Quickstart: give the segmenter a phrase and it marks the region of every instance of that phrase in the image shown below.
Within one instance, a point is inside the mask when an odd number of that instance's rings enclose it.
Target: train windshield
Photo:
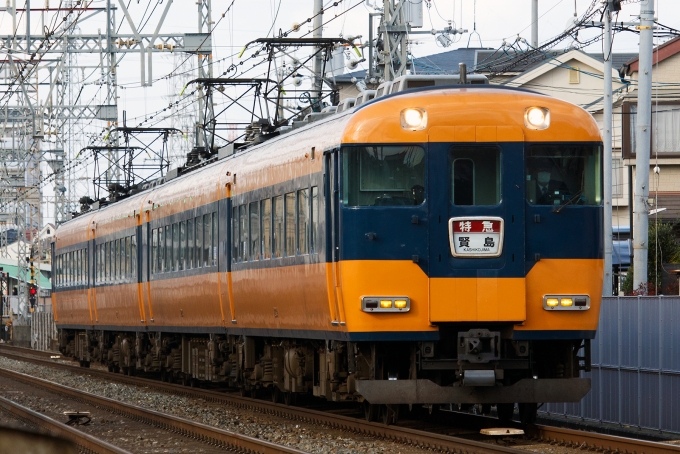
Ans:
[[[597,206],[602,204],[602,182],[601,145],[587,144],[536,144],[528,146],[526,154],[526,166],[525,170],[526,184],[526,200],[533,205],[542,205],[561,206],[571,204]]]
[[[414,206],[421,205],[425,200],[425,152],[422,147],[411,145],[391,145],[387,146],[342,147],[342,201],[345,206]]]
[[[451,150],[451,173],[452,177],[451,200],[455,205],[467,206],[498,205],[501,201],[501,168],[500,163],[501,155],[499,147],[457,146]]]

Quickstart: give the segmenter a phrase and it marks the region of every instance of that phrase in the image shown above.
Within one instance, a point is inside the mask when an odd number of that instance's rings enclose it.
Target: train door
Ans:
[[[341,293],[340,271],[338,266],[340,246],[339,214],[338,163],[339,148],[324,151],[324,195],[325,217],[325,253],[327,291],[332,324],[337,325],[344,321],[340,310],[341,302]]]
[[[430,321],[435,322],[520,321],[525,320],[524,247],[524,218],[523,143],[471,143],[431,143],[429,164],[430,252]]]

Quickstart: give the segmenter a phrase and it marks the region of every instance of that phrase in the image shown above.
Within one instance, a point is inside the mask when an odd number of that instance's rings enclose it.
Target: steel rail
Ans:
[[[599,452],[626,453],[647,454],[676,454],[680,453],[680,446],[657,442],[627,438],[623,437],[549,426],[537,425],[528,429],[527,433],[531,436],[559,445],[577,448],[584,446],[591,450],[595,450]]]
[[[45,431],[51,435],[71,441],[82,449],[80,452],[85,452],[97,454],[130,454],[130,452],[117,447],[71,427],[65,424],[31,410],[8,399],[0,397],[0,408],[11,414],[16,418],[31,426],[35,426]]]
[[[193,388],[137,377],[130,377],[94,369],[88,369],[62,363],[17,355],[9,353],[7,349],[0,349],[0,355],[23,361],[66,369],[79,374],[89,374],[96,377],[136,386],[143,385],[159,390],[187,397],[203,399],[207,401],[224,404],[285,418],[332,427],[341,430],[440,450],[446,452],[460,452],[461,450],[472,453],[480,452],[526,452],[522,450],[510,448],[412,429],[369,422],[360,419],[314,410],[277,404],[261,400],[248,398],[222,392]],[[680,454],[680,446],[669,444],[541,425],[536,425],[527,429],[527,434],[537,439],[550,443],[603,451],[643,454]],[[478,444],[480,449],[486,448],[482,451],[475,450]]]
[[[197,439],[212,444],[222,446],[228,449],[246,453],[275,454],[304,454],[305,452],[297,449],[291,448],[255,438],[217,428],[171,415],[162,413],[67,387],[63,385],[21,373],[0,368],[0,375],[70,397],[75,400],[101,408],[137,421]]]

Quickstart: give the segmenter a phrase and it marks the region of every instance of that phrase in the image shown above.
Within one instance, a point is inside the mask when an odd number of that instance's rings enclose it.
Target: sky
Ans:
[[[531,0],[409,0],[423,2],[424,24],[422,31],[440,30],[450,25],[469,31],[456,37],[454,42],[448,49],[438,46],[432,33],[411,35],[411,54],[417,58],[466,46],[496,48],[519,37],[529,41],[531,32]],[[239,59],[238,54],[246,43],[261,37],[278,35],[280,30],[286,32],[298,24],[300,31],[289,36],[301,36],[311,30],[311,23],[306,22],[313,14],[313,0],[212,0],[214,75],[219,76],[233,64],[239,65],[242,74],[251,77],[264,77],[265,66],[252,68],[252,47]],[[131,53],[122,59],[118,68],[119,119],[127,112],[128,125],[170,126],[177,113],[176,109],[159,115],[155,113],[179,95],[191,75],[163,77],[173,73],[178,63],[195,64],[196,57],[170,51],[153,55],[153,86],[141,86],[139,56]],[[161,35],[196,33],[198,29],[197,5],[194,0],[108,0],[118,8],[115,14],[121,33],[131,32],[118,3],[124,1],[136,26],[143,33],[153,33],[168,2],[173,1],[160,28]],[[378,13],[383,3],[379,0],[325,0],[323,36],[361,37],[361,42],[367,42],[369,13]],[[576,15],[581,17],[593,0],[539,0],[539,42],[543,42],[563,32]],[[74,73],[74,78],[85,82],[79,98],[81,104],[103,104],[105,88],[97,84],[98,70]],[[660,23],[680,30],[680,0],[656,0],[655,10]],[[638,36],[632,33],[619,33],[614,38],[614,52],[638,52]],[[102,125],[95,122],[74,138],[73,150],[78,150],[102,134]],[[83,165],[75,176],[78,195],[91,194],[92,165]],[[640,12],[640,0],[625,0],[617,21],[633,22]],[[81,23],[77,31],[84,34],[95,33],[105,28],[104,14],[98,14]],[[75,63],[93,67],[99,63],[99,54],[77,54]],[[9,14],[0,11],[0,35],[11,35],[13,31]],[[31,15],[32,34],[41,34],[41,13],[34,11]],[[587,48],[587,52],[599,52],[602,47],[600,41]],[[106,0],[94,0],[89,6],[100,7],[106,6]],[[25,16],[17,24],[21,34],[25,29]],[[33,0],[33,8],[42,8],[45,2]],[[46,0],[53,9],[60,3],[56,0]],[[589,30],[583,36],[597,34],[597,30]],[[303,57],[306,51],[296,51],[296,57]],[[26,0],[16,0],[17,6],[22,7]],[[44,149],[57,145],[45,142]],[[44,215],[48,221],[51,215],[48,209]],[[366,69],[366,63],[360,63],[359,68]],[[47,187],[44,194],[53,193]]]

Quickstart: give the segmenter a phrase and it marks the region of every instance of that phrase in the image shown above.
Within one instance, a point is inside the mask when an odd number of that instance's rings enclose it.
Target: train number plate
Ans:
[[[454,257],[475,257],[479,258],[500,256],[502,252],[504,228],[503,219],[498,217],[456,217],[449,220],[449,239],[451,252]]]

